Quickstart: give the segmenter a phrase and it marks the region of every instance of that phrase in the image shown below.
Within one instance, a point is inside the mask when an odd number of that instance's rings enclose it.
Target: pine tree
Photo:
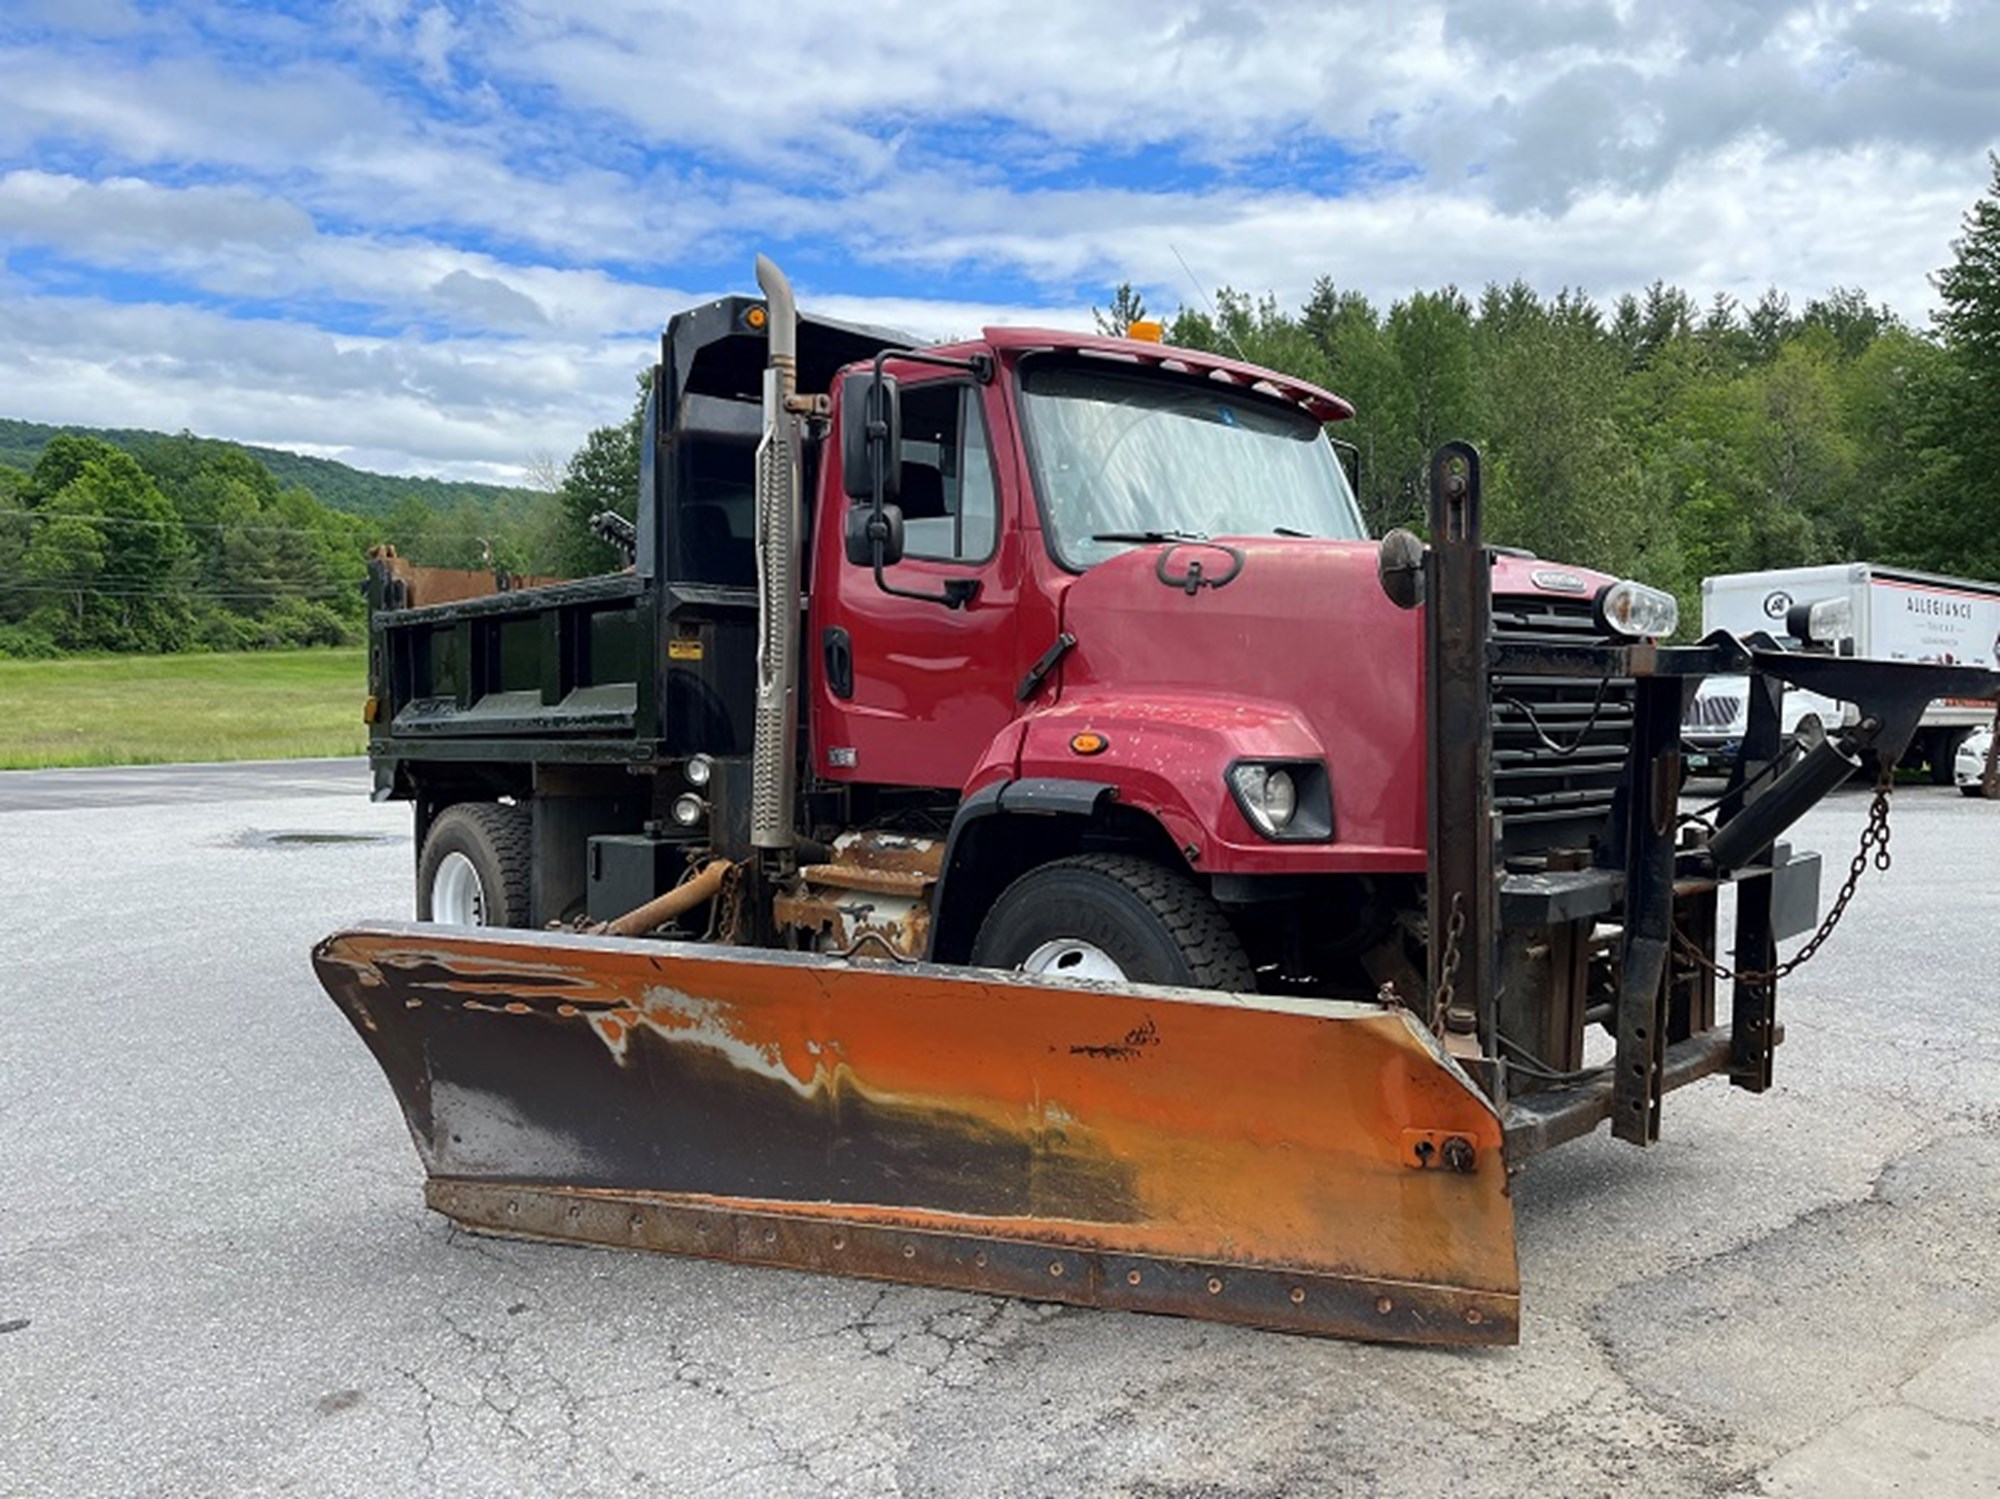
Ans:
[[[1093,306],[1093,317],[1099,333],[1122,338],[1133,323],[1146,320],[1148,316],[1143,297],[1128,280],[1115,287],[1109,309],[1099,309]]]
[[[1956,260],[1932,278],[1942,304],[1935,321],[1946,352],[1945,369],[1933,399],[1929,434],[1938,458],[1924,508],[1905,517],[1905,534],[1922,561],[1944,570],[2000,579],[2000,495],[1992,480],[2000,470],[2000,155],[1988,155],[1992,178],[1987,193],[1968,210],[1962,221],[1963,236],[1952,244]]]

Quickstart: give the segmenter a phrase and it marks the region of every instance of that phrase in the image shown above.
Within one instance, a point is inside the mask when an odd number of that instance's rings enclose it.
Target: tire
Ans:
[[[416,899],[418,920],[464,926],[524,927],[530,924],[531,819],[527,807],[469,801],[448,807],[430,827],[419,862]]]
[[[1983,798],[1985,794],[1983,787],[1977,782],[1967,785],[1962,783],[1958,788],[1963,796],[1967,798]]]
[[[1956,730],[1934,730],[1926,738],[1925,747],[1930,783],[1937,786],[1955,785],[1955,761],[1959,749],[1971,735],[1972,729]]]
[[[1215,900],[1180,875],[1152,861],[1126,855],[1090,854],[1053,861],[1017,878],[999,897],[979,929],[970,957],[974,965],[1022,971],[1050,977],[1099,978],[1255,993],[1256,972]]]

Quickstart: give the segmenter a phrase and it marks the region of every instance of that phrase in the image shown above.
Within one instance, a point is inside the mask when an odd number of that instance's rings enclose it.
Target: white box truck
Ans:
[[[1846,604],[1846,621],[1831,644],[1841,654],[1892,660],[2000,666],[2000,584],[1948,577],[1862,562],[1717,575],[1702,580],[1702,634],[1724,629],[1740,637],[1762,630],[1784,639],[1799,606]],[[1705,682],[1688,709],[1683,728],[1691,770],[1724,768],[1733,758],[1747,723],[1747,684],[1743,677],[1715,677]],[[1991,704],[1943,699],[1930,705],[1905,757],[1905,766],[1927,768],[1936,784],[1951,785],[1956,751],[1971,732],[1993,720]],[[1796,738],[1852,720],[1852,706],[1797,689],[1786,691],[1782,723],[1787,737]]]

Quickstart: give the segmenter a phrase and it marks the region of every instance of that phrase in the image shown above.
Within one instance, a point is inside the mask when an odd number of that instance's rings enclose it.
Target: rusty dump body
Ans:
[[[429,1176],[430,1205],[472,1227],[534,1237],[653,1249],[1305,1331],[1423,1342],[1510,1342],[1516,1337],[1518,1284],[1499,1115],[1407,1012],[1368,1005],[1104,985],[1052,987],[998,972],[858,965],[790,954],[574,936],[448,933],[417,925],[342,932],[316,950],[317,971],[392,1080]]]

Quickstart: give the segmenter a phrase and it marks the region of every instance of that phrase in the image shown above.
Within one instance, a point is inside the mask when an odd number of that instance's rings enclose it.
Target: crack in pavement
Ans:
[[[1985,1135],[1940,1135],[1887,1161],[1864,1197],[1814,1207],[1775,1229],[1685,1268],[1641,1278],[1599,1302],[1588,1320],[1613,1370],[1649,1407],[1730,1452],[1731,1465],[1746,1476],[1852,1420],[1860,1411],[1905,1403],[1900,1391],[1937,1361],[1949,1346],[2000,1320],[2000,1165],[2000,1143]],[[1840,1371],[1838,1383],[1821,1385],[1797,1377],[1808,1367]]]

